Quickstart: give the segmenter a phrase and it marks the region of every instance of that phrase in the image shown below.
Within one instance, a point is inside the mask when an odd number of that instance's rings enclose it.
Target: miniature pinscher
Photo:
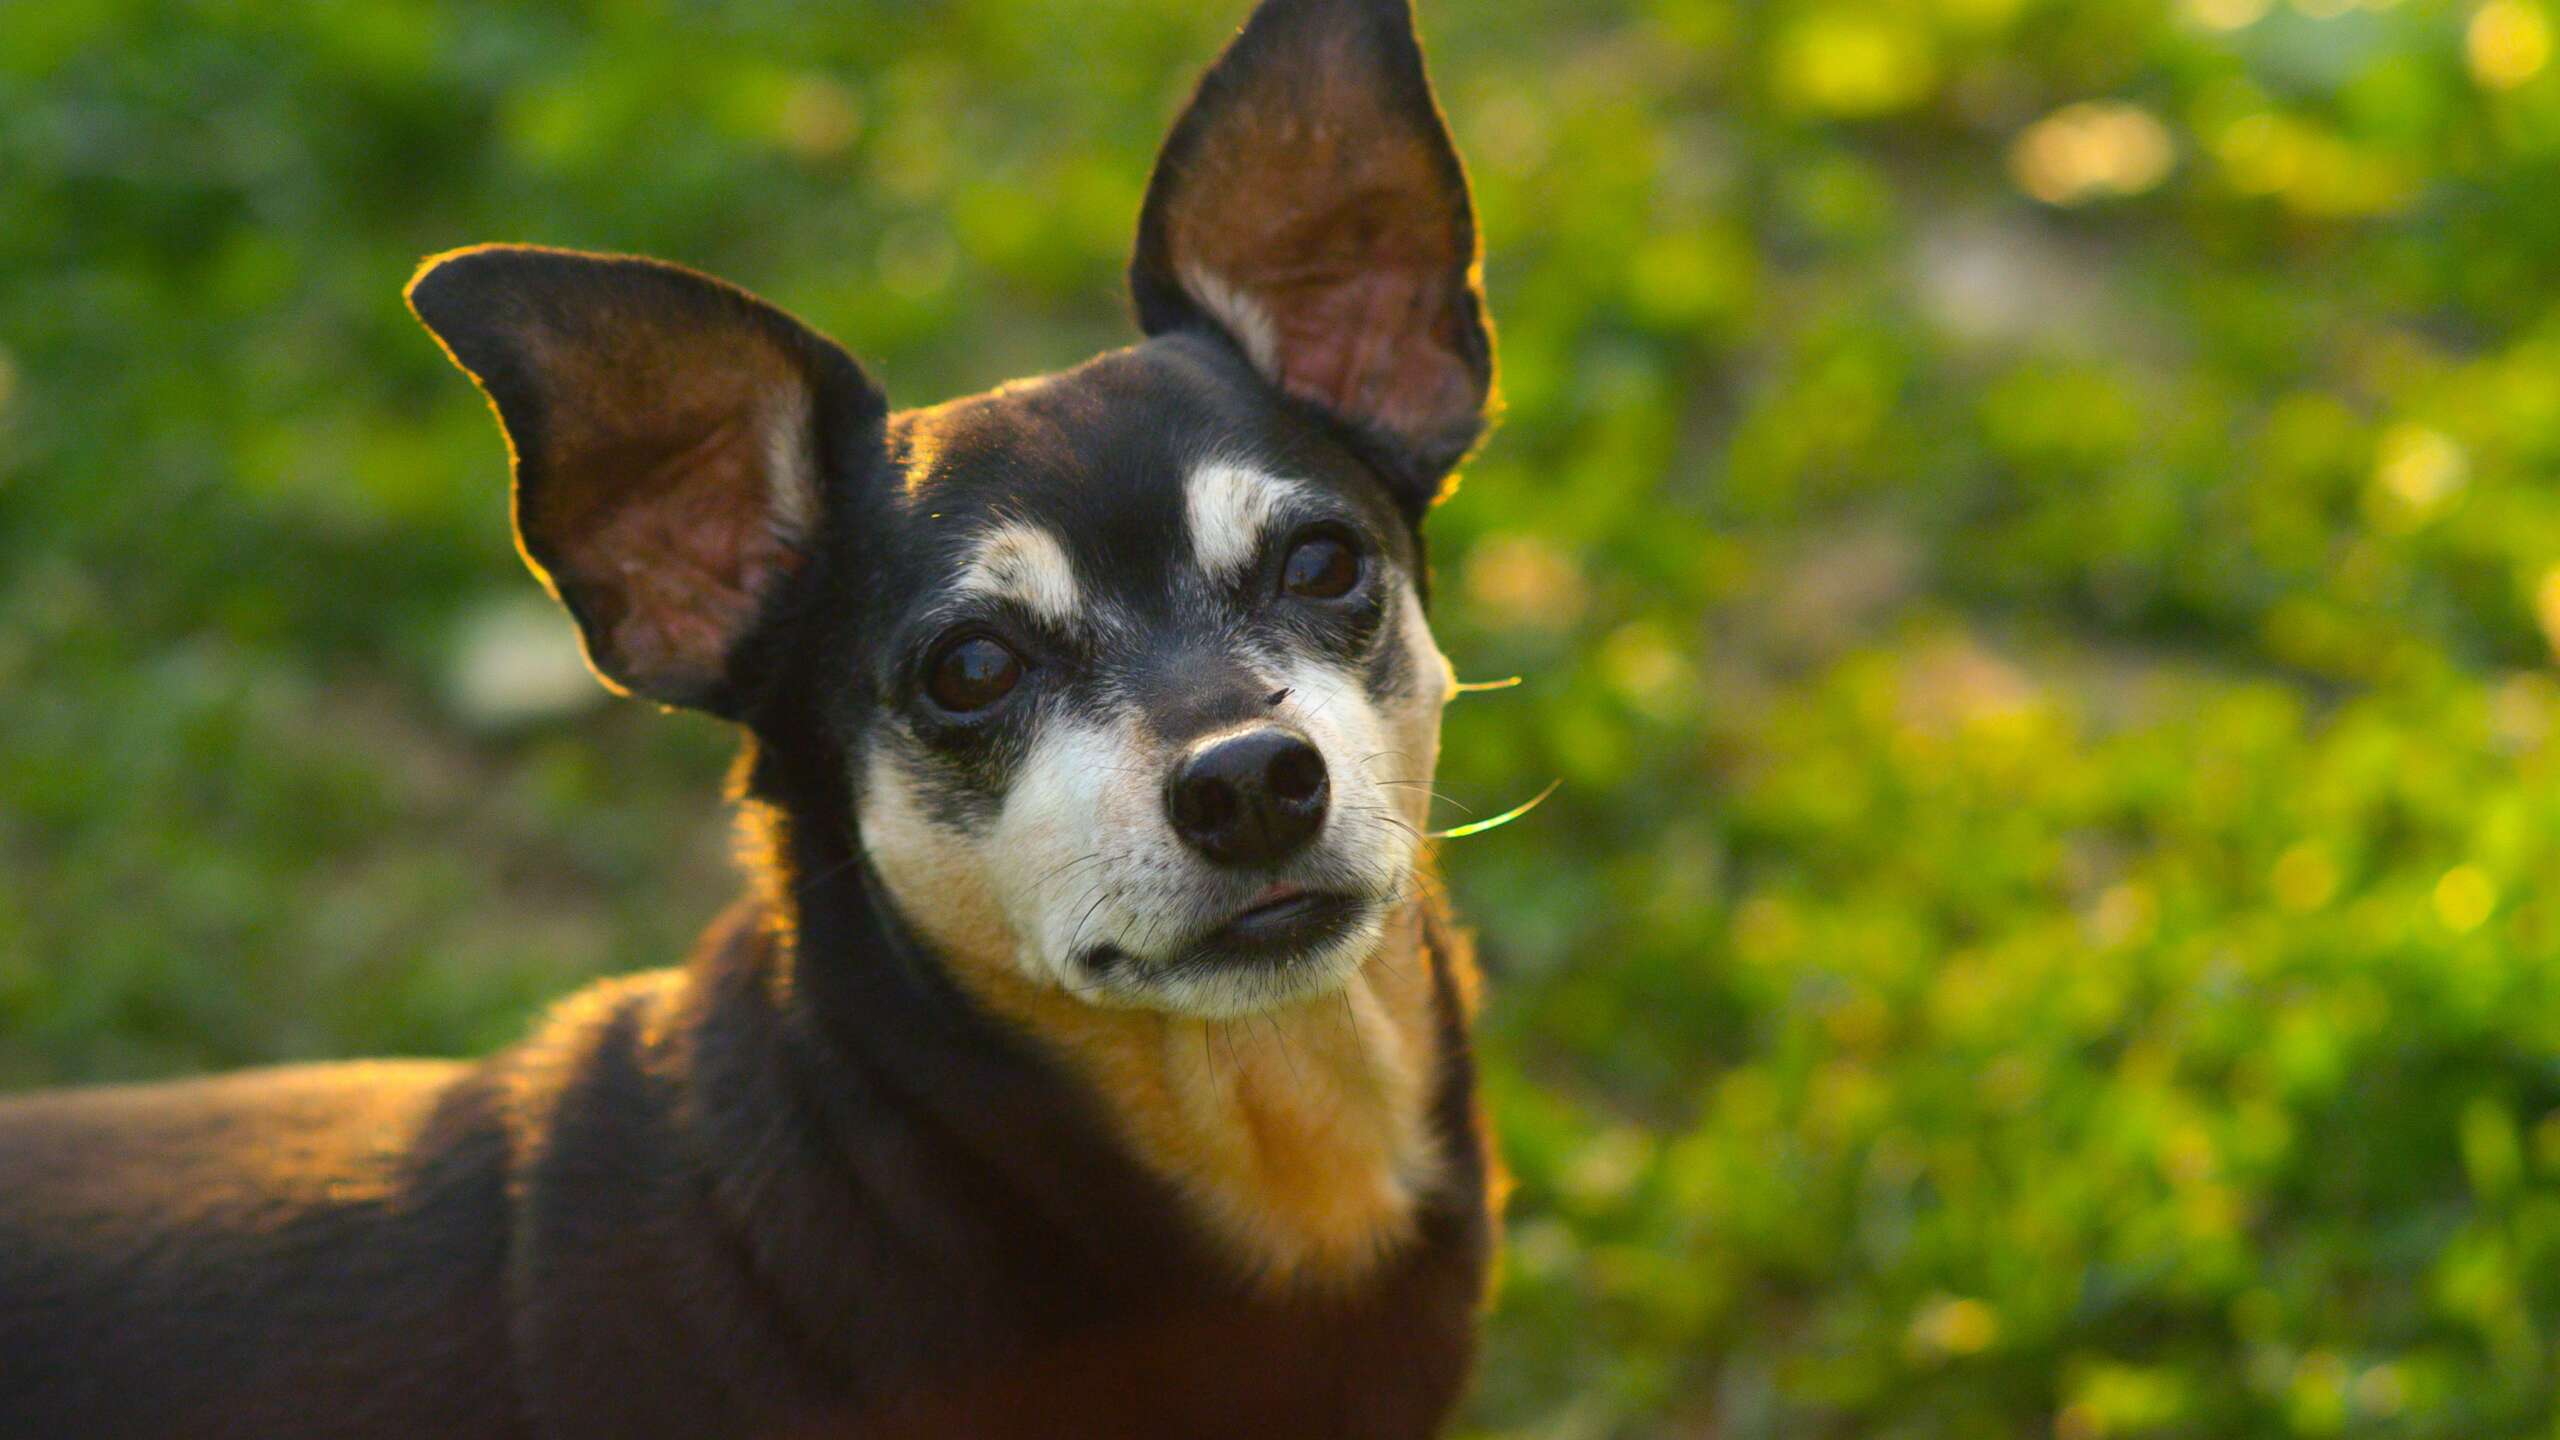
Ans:
[[[1424,817],[1451,675],[1426,621],[1423,522],[1488,424],[1495,377],[1471,201],[1404,0],[1264,0],[1188,101],[1147,185],[1129,276],[1142,340],[1076,367],[924,409],[898,410],[845,350],[741,289],[662,261],[501,244],[430,257],[407,290],[414,313],[491,402],[511,453],[520,548],[575,621],[593,668],[618,691],[727,718],[745,733],[739,785],[757,848],[751,888],[682,968],[603,981],[565,1000],[516,1047],[480,1062],[356,1062],[24,1097],[0,1106],[0,1435],[15,1437],[776,1437],[1426,1437],[1441,1431],[1469,1375],[1494,1226],[1467,1036],[1475,982],[1431,880]]]

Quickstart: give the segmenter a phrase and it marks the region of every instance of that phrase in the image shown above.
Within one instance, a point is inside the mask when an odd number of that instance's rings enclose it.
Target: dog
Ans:
[[[683,968],[602,981],[559,1004],[526,1041],[483,1062],[358,1062],[26,1097],[0,1107],[0,1435],[40,1437],[1421,1437],[1439,1433],[1467,1382],[1496,1225],[1468,1043],[1475,973],[1436,893],[1423,827],[1443,705],[1457,689],[1427,622],[1423,522],[1489,424],[1496,384],[1472,203],[1404,0],[1265,0],[1196,87],[1147,185],[1129,277],[1142,341],[1069,370],[902,412],[838,346],[738,288],[665,262],[509,245],[430,257],[407,290],[413,312],[491,402],[510,450],[520,549],[572,616],[594,670],[618,691],[737,723],[754,883]]]

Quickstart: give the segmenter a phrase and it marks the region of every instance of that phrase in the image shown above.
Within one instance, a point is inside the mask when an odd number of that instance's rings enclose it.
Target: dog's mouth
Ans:
[[[1281,963],[1314,953],[1340,940],[1356,926],[1366,907],[1358,897],[1337,892],[1315,891],[1287,884],[1273,884],[1255,897],[1254,902],[1201,939],[1195,949],[1216,960]]]
[[[1278,970],[1326,951],[1356,931],[1368,914],[1373,902],[1355,894],[1274,883],[1256,895],[1249,904],[1184,947],[1167,967],[1174,971]],[[1106,974],[1132,962],[1136,957],[1116,946],[1104,945],[1086,953],[1084,963],[1092,972]]]

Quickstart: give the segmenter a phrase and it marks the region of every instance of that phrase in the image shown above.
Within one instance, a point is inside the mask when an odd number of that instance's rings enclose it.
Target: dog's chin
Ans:
[[[1093,979],[1080,993],[1096,1003],[1211,1018],[1233,1018],[1268,1012],[1331,993],[1346,984],[1375,951],[1384,934],[1386,905],[1379,899],[1357,894],[1292,890],[1256,904],[1163,955],[1143,956],[1106,946],[1080,957],[1081,968]]]

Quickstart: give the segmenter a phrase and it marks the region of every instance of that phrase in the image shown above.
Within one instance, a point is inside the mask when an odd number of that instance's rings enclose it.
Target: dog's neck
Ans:
[[[1430,1120],[1439,1068],[1434,976],[1418,900],[1392,919],[1378,948],[1342,990],[1261,1014],[1225,1019],[1098,1007],[997,966],[961,965],[958,978],[982,1006],[1035,1041],[1098,1098],[1118,1139],[1149,1170],[1178,1189],[1217,1248],[1257,1282],[1279,1290],[1352,1284],[1413,1233],[1418,1209],[1445,1164]]]

